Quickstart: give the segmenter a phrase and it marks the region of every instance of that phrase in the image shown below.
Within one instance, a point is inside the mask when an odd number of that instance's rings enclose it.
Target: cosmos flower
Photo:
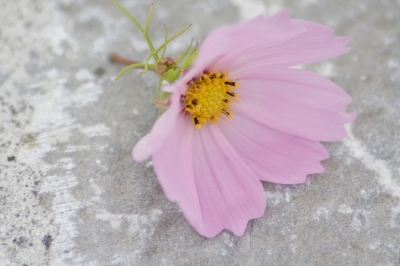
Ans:
[[[261,16],[241,24],[216,29],[205,40],[193,65],[178,81],[162,89],[170,93],[169,107],[156,122],[151,131],[136,144],[133,151],[133,159],[139,162],[151,157],[156,174],[168,198],[172,201],[179,203],[184,215],[191,225],[203,236],[214,237],[224,229],[231,230],[235,235],[242,236],[249,220],[263,216],[266,202],[260,180],[282,184],[296,184],[305,182],[308,174],[321,173],[325,170],[320,161],[329,158],[329,154],[320,141],[337,141],[346,137],[345,124],[355,119],[356,115],[345,111],[345,107],[352,101],[351,97],[331,81],[312,72],[291,67],[328,59],[345,53],[350,49],[342,47],[349,41],[349,37],[334,37],[332,28],[311,22],[291,19],[288,12],[284,11],[270,18]]]

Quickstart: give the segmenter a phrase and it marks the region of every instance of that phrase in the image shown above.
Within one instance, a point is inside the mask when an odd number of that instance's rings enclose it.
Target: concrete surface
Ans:
[[[140,60],[147,55],[146,45],[135,26],[108,1],[36,0],[0,1],[0,265],[338,265],[400,265],[400,52],[400,1],[396,0],[309,0],[305,1],[289,0],[252,1],[236,0],[167,0],[120,1],[143,22],[150,4],[155,3],[152,35],[156,42],[162,41],[165,22],[173,33],[192,22],[193,26],[180,40],[170,46],[171,51],[177,53],[186,46],[192,36],[199,42],[215,27],[248,19],[260,13],[272,14],[284,8],[291,10],[295,18],[317,21],[335,28],[337,35],[352,35],[351,52],[339,58],[307,67],[328,77],[343,87],[355,100],[349,108],[360,116],[348,127],[349,137],[342,142],[326,144],[332,158],[323,162],[327,173],[308,177],[307,184],[287,186],[263,183],[268,204],[264,217],[250,222],[244,237],[239,238],[225,231],[213,239],[202,238],[190,227],[177,206],[166,199],[155,177],[151,163],[139,164],[131,162],[130,151],[134,143],[149,130],[156,117],[156,111],[149,101],[155,85],[155,77],[151,75],[141,76],[134,70],[117,82],[112,81],[122,67],[108,62],[107,55],[112,52]]]

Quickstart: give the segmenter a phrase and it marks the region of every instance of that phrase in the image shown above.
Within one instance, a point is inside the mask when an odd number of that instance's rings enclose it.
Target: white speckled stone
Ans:
[[[122,67],[107,61],[108,54],[115,52],[132,59],[143,60],[147,54],[146,44],[133,24],[108,1],[85,0],[81,1],[63,0],[2,1],[0,13],[0,265],[352,265],[400,265],[400,75],[400,1],[391,0],[315,1],[277,0],[273,1],[253,0],[173,0],[120,1],[144,23],[150,3],[155,3],[152,36],[158,44],[163,40],[164,22],[172,33],[189,24],[194,25],[181,39],[171,44],[170,51],[174,56],[184,49],[192,37],[200,43],[211,30],[221,25],[235,23],[262,13],[270,15],[282,9],[290,9],[295,18],[315,21],[335,28],[337,35],[351,35],[351,52],[338,58],[304,67],[332,79],[354,97],[354,103],[348,108],[360,116],[347,129],[350,136],[341,142],[324,144],[331,154],[331,159],[324,161],[325,173],[310,176],[305,184],[288,186],[263,183],[268,206],[264,216],[250,222],[244,236],[239,238],[226,231],[211,239],[202,237],[187,223],[177,205],[168,201],[156,179],[151,163],[135,164],[130,158],[132,145],[148,132],[158,114],[150,100],[156,81],[155,75],[142,75],[133,70],[117,82],[113,81]]]

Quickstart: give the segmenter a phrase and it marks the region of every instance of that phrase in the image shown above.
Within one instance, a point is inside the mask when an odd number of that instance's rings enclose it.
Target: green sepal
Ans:
[[[181,72],[179,69],[175,70],[173,69],[169,69],[163,76],[164,80],[165,80],[170,83],[172,83],[176,80],[180,78]]]
[[[186,59],[185,59],[180,67],[183,70],[187,68],[191,67],[195,59],[196,59],[199,52],[200,51],[196,48],[195,47]]]

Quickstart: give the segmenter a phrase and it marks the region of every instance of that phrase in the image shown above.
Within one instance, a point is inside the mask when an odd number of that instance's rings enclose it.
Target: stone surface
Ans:
[[[133,144],[148,132],[157,115],[149,100],[156,82],[155,76],[132,71],[117,82],[113,80],[122,67],[107,61],[108,53],[116,52],[127,57],[142,60],[147,54],[146,44],[133,24],[108,1],[36,0],[7,1],[2,0],[0,13],[0,265],[400,265],[400,259],[400,88],[400,2],[395,0],[307,1],[286,0],[264,1],[230,0],[120,1],[144,23],[150,3],[155,3],[152,36],[158,44],[163,40],[163,23],[168,24],[171,34],[192,22],[192,28],[179,41],[171,44],[170,51],[175,54],[184,49],[192,37],[200,43],[211,30],[221,25],[238,22],[262,13],[269,15],[288,8],[295,18],[315,21],[334,27],[337,35],[352,36],[350,53],[335,59],[307,66],[339,84],[355,99],[349,110],[358,113],[358,119],[348,127],[349,137],[341,142],[324,144],[331,154],[331,159],[324,161],[325,173],[310,176],[305,184],[288,186],[263,183],[268,206],[264,216],[250,222],[244,236],[239,238],[226,231],[211,240],[198,235],[185,220],[177,205],[168,201],[156,179],[151,163],[138,164],[131,162],[130,153]]]

